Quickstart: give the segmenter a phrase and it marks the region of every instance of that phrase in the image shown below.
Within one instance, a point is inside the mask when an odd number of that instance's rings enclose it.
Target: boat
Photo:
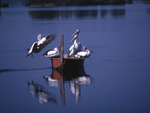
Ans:
[[[69,54],[64,54],[64,35],[61,35],[60,38],[59,53],[59,57],[58,55],[53,57],[49,57],[51,60],[52,68],[57,70],[59,72],[63,74],[63,73],[67,73],[68,75],[72,75],[72,73],[78,73],[79,76],[81,72],[82,73],[85,73],[81,70],[84,70],[84,61],[86,57],[83,56],[79,57],[75,57],[77,56],[75,55],[70,56]]]
[[[60,41],[59,50],[60,56],[56,57],[52,57],[50,58],[51,60],[52,68],[57,70],[57,71],[61,73],[68,72],[66,73],[71,72],[73,72],[71,73],[76,72],[77,72],[81,70],[82,69],[84,69],[84,58],[81,58],[71,57],[67,54],[64,54],[64,35],[61,35],[60,37]]]
[[[70,73],[79,72],[79,70],[85,69],[84,68],[84,58],[79,58],[71,57],[67,57],[69,56],[65,54],[63,58],[62,65],[61,64],[61,58],[59,57],[55,57],[51,58],[52,69],[53,68],[57,70],[60,70],[60,68],[63,68],[63,72],[67,73],[70,72]]]

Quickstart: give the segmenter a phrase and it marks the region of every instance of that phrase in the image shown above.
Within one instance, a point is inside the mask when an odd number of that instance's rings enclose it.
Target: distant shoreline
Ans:
[[[24,6],[29,7],[35,8],[34,7],[36,8],[37,7],[55,7],[56,5],[52,3],[48,3],[46,4],[41,4],[43,5],[39,4],[27,5]]]
[[[51,7],[64,6],[90,6],[94,5],[92,6],[97,5],[119,5],[132,4],[150,4],[150,1],[145,1],[147,2],[131,2],[127,3],[129,2],[125,3],[106,3],[92,4],[87,4],[89,3],[85,4],[66,4],[64,3],[60,4],[56,3],[58,4],[54,3],[50,3],[36,4],[37,3],[32,4],[28,4],[28,3],[24,6],[29,7],[35,8],[33,7],[37,8],[35,7]]]
[[[108,1],[104,0],[98,0],[100,1],[94,0],[62,0],[54,1],[50,2],[51,0],[45,0],[41,1],[43,0],[36,2],[33,1],[35,0],[29,0],[26,4],[25,6],[30,7],[47,7],[62,6],[82,6],[97,5],[122,5],[126,4],[125,0],[117,0],[111,1],[113,0],[106,0]],[[131,1],[127,3],[132,3],[132,0],[128,0]]]
[[[9,4],[7,3],[5,3],[1,5],[0,4],[0,8],[3,7],[9,7]]]
[[[88,4],[69,4],[61,3],[63,4],[55,3],[39,3],[41,4],[37,3],[30,3],[28,2],[24,5],[27,7],[35,8],[40,7],[38,8],[42,7],[40,8],[45,7],[50,7],[65,6],[90,6],[94,5],[92,6],[97,5],[118,5],[133,4],[150,4],[150,1],[141,1],[143,2],[139,1],[139,3],[137,0],[136,2],[132,2],[118,3],[105,3],[93,4],[95,3],[91,4],[87,3]],[[4,3],[0,5],[0,8],[5,8],[9,7],[9,3]]]

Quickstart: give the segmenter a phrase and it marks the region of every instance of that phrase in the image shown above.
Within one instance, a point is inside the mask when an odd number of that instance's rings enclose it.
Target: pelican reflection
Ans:
[[[78,104],[81,96],[81,86],[87,86],[91,84],[91,76],[85,73],[84,68],[81,69],[81,70],[71,73],[69,72],[72,70],[65,70],[65,72],[61,73],[60,74],[59,70],[54,69],[53,68],[52,73],[53,74],[49,75],[43,77],[48,83],[50,87],[58,87],[60,84],[60,94],[62,101],[62,105],[65,106],[65,83],[69,83],[69,87],[72,95],[73,95],[73,99],[76,101],[74,102]]]
[[[57,100],[55,98],[50,92],[46,91],[42,85],[38,84],[33,81],[31,82],[27,82],[29,91],[32,97],[34,97],[38,98],[40,104],[46,103],[50,102],[56,104],[57,102]]]

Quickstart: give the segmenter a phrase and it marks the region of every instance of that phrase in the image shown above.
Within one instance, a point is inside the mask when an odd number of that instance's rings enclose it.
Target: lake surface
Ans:
[[[0,74],[0,112],[5,113],[61,113],[137,113],[150,113],[150,34],[150,5],[146,4],[131,4],[133,5],[110,6],[112,5],[100,6],[78,7],[34,8],[14,7],[0,9]],[[79,78],[75,78],[68,80],[64,80],[62,89],[62,81],[48,82],[42,77],[49,75],[53,75],[55,72],[51,68],[51,60],[42,56],[46,51],[58,46],[59,44],[60,35],[64,33],[65,53],[68,53],[69,43],[76,29],[80,29],[79,41],[88,48],[94,51],[89,58],[85,59],[84,66],[87,82],[79,82]],[[47,46],[39,53],[34,55],[35,56],[26,58],[27,49],[30,48],[33,42],[37,41],[37,35],[40,33],[44,36],[54,33],[58,34],[56,40]],[[38,90],[42,91],[39,94]]]

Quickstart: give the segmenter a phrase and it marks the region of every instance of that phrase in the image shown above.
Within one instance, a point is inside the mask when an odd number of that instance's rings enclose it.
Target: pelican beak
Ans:
[[[76,38],[77,40],[77,36],[74,36],[72,40],[69,42],[72,43]]]
[[[73,39],[69,42],[72,43],[76,38],[77,40],[78,33],[79,35],[79,30],[77,28],[76,32],[72,35]]]
[[[77,31],[71,36],[73,37],[77,34],[79,34],[79,29],[75,30]]]
[[[94,51],[90,50],[91,53],[94,53]]]

